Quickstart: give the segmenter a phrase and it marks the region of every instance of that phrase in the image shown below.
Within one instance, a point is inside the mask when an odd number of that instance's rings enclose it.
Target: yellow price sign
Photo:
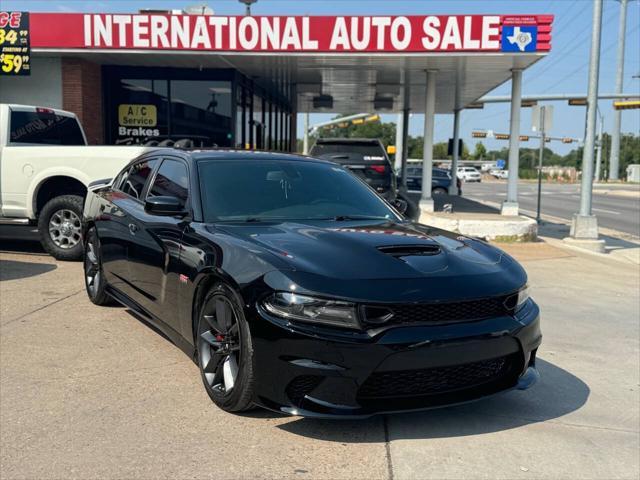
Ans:
[[[155,127],[157,124],[157,109],[155,105],[147,104],[120,104],[118,107],[118,111],[119,125],[123,126],[146,127]]]
[[[28,63],[28,56],[17,55],[13,54],[0,54],[0,69],[5,73],[19,73],[22,69],[24,64]]]
[[[4,45],[6,43],[12,45],[14,45],[18,39],[18,35],[16,31],[14,30],[10,30],[0,29],[0,46]]]

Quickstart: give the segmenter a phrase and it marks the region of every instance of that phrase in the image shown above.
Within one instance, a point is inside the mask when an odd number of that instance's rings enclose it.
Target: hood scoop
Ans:
[[[390,255],[396,258],[402,259],[403,257],[418,256],[431,256],[439,254],[442,251],[439,245],[432,244],[430,245],[420,244],[418,245],[396,245],[377,247],[380,252]]]

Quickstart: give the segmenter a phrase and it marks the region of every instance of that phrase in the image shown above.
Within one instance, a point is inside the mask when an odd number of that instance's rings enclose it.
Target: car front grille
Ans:
[[[472,390],[477,387],[489,384],[507,384],[511,381],[515,381],[521,361],[517,354],[497,358],[458,365],[412,370],[375,372],[367,378],[358,391],[358,398],[360,402],[407,397],[434,396],[465,390]]]
[[[506,296],[500,296],[468,301],[440,303],[428,303],[393,305],[368,305],[363,308],[365,324],[374,325],[411,324],[418,323],[443,323],[469,321],[508,315],[512,312],[508,307],[510,298]]]
[[[286,390],[287,395],[294,405],[300,406],[305,396],[313,390],[323,381],[324,377],[315,375],[302,375],[296,377],[287,385]]]

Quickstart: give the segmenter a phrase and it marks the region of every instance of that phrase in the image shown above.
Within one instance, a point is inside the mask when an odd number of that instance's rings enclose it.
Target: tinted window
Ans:
[[[339,216],[357,216],[381,218],[397,218],[391,209],[374,193],[346,170],[336,166],[314,162],[267,160],[227,161],[223,160],[203,161],[199,163],[200,180],[205,217],[208,221],[223,220],[238,220],[243,221],[254,218],[259,220],[280,219],[329,219]]]
[[[175,197],[181,200],[183,205],[185,205],[188,197],[188,174],[186,166],[182,162],[171,160],[164,160],[160,167],[148,194],[150,196],[170,196]]]
[[[11,111],[10,134],[10,142],[15,143],[20,143],[54,145],[84,145],[85,141],[78,123],[73,117],[58,115],[52,112],[37,112]]]
[[[150,176],[158,160],[146,160],[135,164],[124,174],[117,188],[123,192],[137,199],[141,198],[144,188],[146,182]]]

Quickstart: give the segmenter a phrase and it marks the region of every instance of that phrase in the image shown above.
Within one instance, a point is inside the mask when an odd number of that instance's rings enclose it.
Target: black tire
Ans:
[[[81,222],[83,211],[83,198],[76,195],[64,195],[50,199],[39,213],[38,226],[41,244],[48,253],[58,260],[73,261],[82,260],[83,244],[81,236]],[[56,233],[54,225],[56,221],[60,228]]]
[[[92,303],[101,306],[111,305],[115,303],[114,299],[106,293],[106,289],[107,283],[103,273],[100,241],[94,226],[87,232],[84,247],[84,263],[83,261],[85,285],[87,294]]]
[[[432,195],[443,195],[448,193],[446,189],[441,187],[436,187],[432,189]]]
[[[224,284],[217,284],[207,293],[200,311],[196,328],[196,357],[205,389],[212,401],[221,409],[228,412],[242,412],[253,408],[254,358],[250,328],[244,316],[243,309],[233,291]],[[237,371],[231,389],[227,389],[227,378],[225,374],[225,362],[235,356]],[[229,312],[233,315],[232,323],[226,316]]]

